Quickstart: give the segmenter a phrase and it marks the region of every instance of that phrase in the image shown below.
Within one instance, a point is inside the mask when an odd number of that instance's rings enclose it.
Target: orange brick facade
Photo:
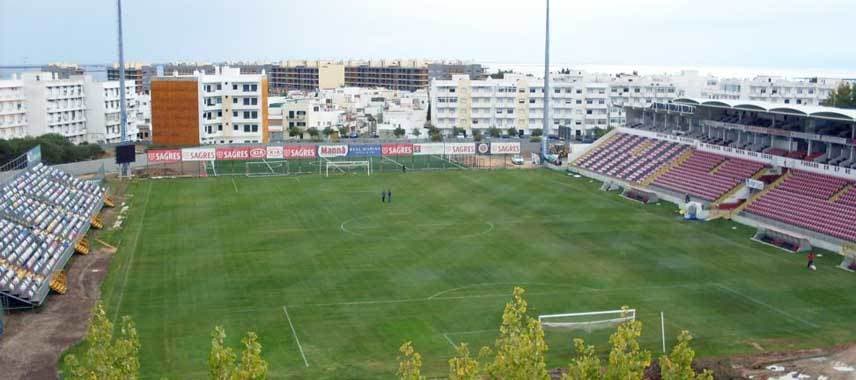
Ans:
[[[178,80],[171,79],[165,80],[151,80],[152,142],[157,145],[178,146],[194,146],[200,144],[199,119],[200,115],[199,104],[198,83],[196,79],[189,78]],[[267,127],[265,123],[265,131]]]
[[[261,111],[262,121],[261,119],[262,127],[262,143],[268,143],[270,139],[269,136],[269,116],[268,97],[269,83],[267,78],[261,80]]]

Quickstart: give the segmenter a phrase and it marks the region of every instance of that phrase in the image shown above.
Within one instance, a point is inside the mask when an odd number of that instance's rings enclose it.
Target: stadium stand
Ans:
[[[97,184],[81,180],[54,168],[39,164],[17,174],[3,186],[0,195],[0,264],[0,293],[31,305],[39,305],[43,303],[48,293],[55,272],[62,269],[76,249],[81,249],[81,241],[91,225],[98,224],[96,216],[105,203],[105,190]]]
[[[760,171],[765,166],[760,163],[744,160],[731,158],[707,152],[693,151],[692,156],[683,163],[656,179],[652,184],[666,189],[694,196],[709,201],[715,201]]]
[[[616,133],[613,137],[594,148],[588,154],[577,160],[576,165],[584,169],[589,170],[627,181],[638,183],[663,166],[683,153],[688,147],[680,144],[623,133]]]
[[[848,241],[856,241],[856,204],[855,184],[843,179],[802,171],[794,170],[786,174],[785,180],[753,202],[745,210],[746,212]]]

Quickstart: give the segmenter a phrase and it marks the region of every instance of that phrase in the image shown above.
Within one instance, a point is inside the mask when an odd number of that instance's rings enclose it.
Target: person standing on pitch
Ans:
[[[392,195],[391,190],[387,190],[387,199],[390,204],[392,201]]]
[[[809,252],[807,256],[807,260],[808,262],[807,267],[809,270],[813,270],[815,268],[814,265],[815,255],[813,252]]]
[[[386,192],[382,190],[382,203],[385,203],[386,201]]]

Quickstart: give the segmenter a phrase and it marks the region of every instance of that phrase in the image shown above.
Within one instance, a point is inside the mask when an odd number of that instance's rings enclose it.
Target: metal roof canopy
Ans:
[[[856,122],[856,110],[821,106],[803,106],[787,104],[757,101],[737,100],[724,100],[720,99],[716,100],[689,98],[675,98],[672,103],[677,103],[695,105],[747,111],[763,112],[793,116],[799,116],[822,119],[850,122]]]

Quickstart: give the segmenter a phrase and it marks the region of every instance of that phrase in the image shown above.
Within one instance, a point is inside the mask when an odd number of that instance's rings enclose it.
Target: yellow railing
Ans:
[[[845,186],[840,190],[831,196],[829,199],[830,202],[837,202],[840,198],[854,188],[852,184],[848,184]]]

